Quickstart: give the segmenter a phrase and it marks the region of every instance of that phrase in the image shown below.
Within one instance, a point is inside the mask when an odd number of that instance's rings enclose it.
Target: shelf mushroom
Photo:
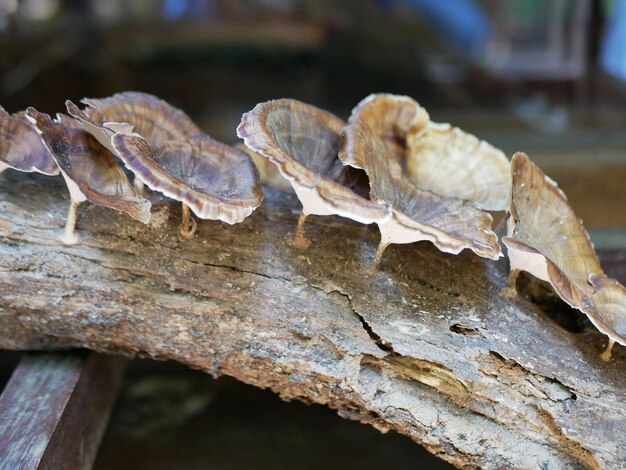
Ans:
[[[492,216],[461,199],[440,196],[429,191],[420,190],[410,182],[403,169],[394,156],[393,150],[378,133],[374,132],[366,122],[360,119],[360,104],[354,110],[344,130],[339,158],[347,165],[365,170],[370,180],[370,199],[387,204],[392,208],[392,218],[378,223],[381,234],[381,240],[372,263],[372,269],[377,267],[387,246],[391,244],[411,243],[422,240],[429,240],[442,251],[457,254],[467,247],[479,256],[495,260],[502,256],[496,235],[491,230]]]
[[[9,168],[24,172],[36,172],[51,176],[59,174],[59,170],[52,156],[42,141],[35,129],[29,121],[23,111],[11,115],[0,106],[0,173]]]
[[[112,138],[112,143],[116,152],[130,171],[150,188],[182,203],[183,218],[181,232],[188,239],[194,235],[196,223],[189,213],[190,208],[199,218],[205,219],[220,220],[229,224],[240,223],[260,205],[263,195],[258,179],[258,173],[249,156],[240,150],[217,141],[204,134],[189,137],[185,140],[170,140],[157,149],[153,147],[138,134],[115,133]]]
[[[135,133],[141,135],[153,148],[158,148],[171,140],[183,140],[190,136],[203,133],[187,114],[155,96],[150,94],[139,92],[122,92],[103,99],[85,98],[80,101],[87,106],[82,110],[68,99],[66,105],[69,114],[80,121],[87,130],[93,134],[100,143],[115,153],[111,140],[113,134],[118,133],[130,134]],[[135,180],[136,190],[141,191],[143,187],[141,180]]]
[[[502,151],[466,132],[447,123],[438,123],[431,121],[428,112],[410,97],[390,94],[372,94],[360,102],[356,109],[360,120],[370,127],[373,133],[383,140],[390,149],[400,165],[406,168],[407,178],[420,189],[427,190],[442,196],[468,200],[481,209],[490,210],[506,210],[508,206],[511,186],[510,167],[509,161]]]
[[[548,177],[522,153],[516,153],[511,161],[512,193],[509,211],[511,215],[507,227],[507,236],[502,240],[508,249],[511,270],[507,290],[508,295],[516,295],[516,281],[520,271],[526,271],[534,276],[551,284],[555,291],[566,303],[586,314],[598,329],[609,337],[609,345],[603,357],[608,358],[614,342],[626,345],[626,290],[616,281],[606,277],[584,227],[569,205],[566,197],[553,180]]]
[[[254,109],[244,114],[237,130],[237,135],[244,140],[246,146],[271,161],[292,186],[303,207],[298,222],[293,242],[294,246],[304,248],[310,243],[304,232],[304,222],[309,215],[339,215],[365,224],[382,222],[390,218],[390,210],[387,204],[371,201],[367,196],[368,185],[366,176],[363,172],[344,166],[337,157],[340,143],[340,133],[345,123],[330,113],[304,103],[290,99],[280,99],[257,104]]]
[[[407,96],[381,93],[367,95],[357,106],[360,121],[367,125],[376,136],[384,141],[396,161],[402,166],[406,166],[407,154],[407,137],[417,133],[428,126],[430,118],[426,110],[414,100]]]
[[[64,232],[59,239],[66,245],[78,244],[78,238],[75,232],[78,206],[85,201],[123,212],[144,223],[149,223],[151,203],[139,196],[129,183],[125,174],[112,154],[75,120],[63,115],[58,115],[55,122],[46,114],[40,113],[33,108],[28,108],[26,115],[33,124],[57,164],[67,184],[71,200]]]

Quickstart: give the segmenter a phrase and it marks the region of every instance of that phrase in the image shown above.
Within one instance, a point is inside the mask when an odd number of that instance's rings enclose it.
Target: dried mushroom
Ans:
[[[510,165],[509,161],[502,151],[468,133],[447,123],[436,123],[431,121],[422,130],[407,136],[407,172],[412,182],[420,189],[426,189],[440,195],[468,200],[474,203],[477,207],[488,210],[504,210],[508,208],[511,188]]]
[[[183,202],[183,215],[182,234],[186,237],[192,237],[195,231],[195,221],[189,217],[189,208],[200,218],[218,220],[231,224],[242,222],[249,215],[260,205],[263,195],[259,184],[257,171],[247,154],[235,148],[221,143],[204,134],[199,134],[183,140],[171,140],[156,149],[140,136],[136,134],[129,135],[118,133],[111,139],[116,152],[130,171],[153,190],[158,191],[171,198]]]
[[[38,112],[33,108],[29,108],[26,113],[27,117],[33,123],[44,143],[58,165],[69,189],[71,200],[65,230],[60,239],[65,244],[71,245],[79,242],[75,232],[75,228],[78,206],[86,200],[98,205],[124,212],[144,223],[148,223],[150,216],[150,202],[139,196],[129,183],[125,174],[112,154],[75,120],[59,114],[56,123],[48,115]]]
[[[389,244],[410,243],[423,240],[431,241],[442,251],[455,254],[467,248],[480,256],[497,260],[502,254],[495,234],[491,230],[492,219],[489,214],[478,209],[469,202],[454,198],[445,198],[428,191],[419,190],[409,181],[400,165],[392,156],[392,151],[382,138],[375,134],[368,125],[360,120],[358,106],[354,111],[344,131],[344,136],[339,157],[345,164],[366,170],[371,184],[370,196],[372,200],[387,204],[394,210],[391,218],[378,224],[381,234],[381,240],[372,264],[373,268],[377,267],[384,251]]]
[[[110,139],[113,133],[128,133],[132,131],[139,134],[152,145],[157,147],[171,140],[184,138],[201,132],[197,125],[182,111],[153,95],[140,92],[122,92],[103,99],[84,98],[80,101],[87,106],[82,111],[68,99],[66,103],[68,110],[73,117],[80,119],[83,124],[91,124],[90,132],[94,128]]]
[[[237,130],[237,134],[249,148],[270,160],[290,183],[303,205],[294,240],[294,246],[304,247],[308,245],[303,226],[307,215],[339,215],[367,224],[375,222],[380,223],[390,218],[390,208],[383,202],[373,202],[367,196],[368,184],[366,175],[362,171],[343,166],[337,157],[340,143],[340,133],[345,123],[328,112],[295,100],[281,99],[258,104],[253,110],[244,114]]]
[[[376,136],[384,141],[394,158],[400,165],[405,166],[407,155],[407,137],[416,134],[428,126],[430,118],[426,110],[410,97],[406,96],[381,93],[379,94],[371,94],[360,102],[357,107],[360,121],[367,125]]]
[[[606,277],[586,231],[568,203],[566,197],[553,180],[548,177],[522,153],[517,153],[511,161],[512,191],[507,236],[502,240],[508,249],[511,271],[508,287],[509,293],[514,294],[518,274],[523,270],[542,280],[549,282],[560,297],[571,306],[584,312],[598,328],[612,340],[625,344],[626,300],[623,286]]]
[[[80,101],[87,106],[82,111],[71,101],[66,101],[66,106],[69,114],[80,121],[88,131],[92,133],[98,140],[102,144],[115,154],[115,150],[110,142],[114,133],[132,134],[136,133],[142,136],[151,146],[158,148],[171,140],[183,140],[192,135],[200,134],[202,132],[187,114],[153,95],[140,92],[122,92],[103,99],[86,98]],[[140,182],[136,181],[136,188],[141,191],[142,187]]]
[[[52,156],[45,146],[35,129],[29,121],[23,111],[10,115],[0,105],[0,174],[9,167],[24,172],[37,172],[47,175],[57,175],[59,170]]]
[[[373,133],[383,140],[397,162],[406,169],[408,178],[420,189],[429,190],[441,196],[463,199],[473,202],[477,207],[488,210],[507,210],[511,186],[510,177],[510,164],[503,152],[470,134],[448,124],[432,122],[426,110],[410,97],[390,94],[372,94],[359,103],[358,110],[359,120],[367,125]]]

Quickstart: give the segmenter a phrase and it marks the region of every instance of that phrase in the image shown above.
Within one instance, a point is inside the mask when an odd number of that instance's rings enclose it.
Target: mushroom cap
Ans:
[[[360,121],[365,123],[372,131],[376,135],[383,140],[398,162],[403,166],[406,159],[407,137],[415,134],[427,127],[430,120],[429,113],[414,100],[408,96],[380,93],[369,95],[358,104],[353,112],[358,112]]]
[[[258,172],[248,155],[242,151],[217,141],[204,134],[193,135],[185,140],[170,140],[157,149],[140,136],[115,133],[112,139],[113,146],[127,168],[131,171],[149,187],[185,204],[200,218],[218,220],[231,224],[241,222],[260,205],[263,195],[260,187]]]
[[[149,223],[151,203],[138,195],[130,184],[124,172],[112,154],[75,120],[63,115],[58,115],[57,122],[53,121],[47,114],[40,113],[33,108],[28,108],[26,114],[35,126],[45,145],[57,163],[66,181],[74,199],[87,200],[95,204],[124,212],[143,223]]]
[[[393,217],[389,226],[381,225],[382,238],[391,243],[408,243],[420,240],[429,240],[442,251],[456,254],[467,247],[480,256],[497,260],[502,254],[495,233],[491,232],[492,217],[487,213],[478,209],[468,202],[455,198],[446,198],[427,191],[416,188],[408,179],[399,163],[394,159],[392,150],[365,122],[361,121],[356,108],[344,130],[343,140],[339,157],[345,164],[364,169],[369,176],[371,188],[370,193],[372,200],[381,201],[390,205],[393,210]]]
[[[17,170],[25,172],[38,172],[47,175],[57,175],[59,170],[52,156],[23,111],[10,115],[0,105],[0,163]]]
[[[544,274],[537,276],[551,283],[558,295],[572,307],[581,309],[583,297],[590,294],[591,287],[588,281],[590,273],[601,278],[604,274],[600,263],[581,220],[577,218],[566,197],[553,180],[548,177],[524,153],[516,153],[511,161],[512,189],[510,208],[511,218],[509,222],[508,236],[502,240],[508,248],[513,268],[526,270],[536,275],[530,263],[535,265],[541,261],[537,256],[527,257],[528,252],[545,258]]]
[[[626,345],[626,288],[614,279],[606,277],[599,277],[592,274],[589,278],[589,282],[594,290],[591,296],[583,301],[583,306],[581,310],[586,313],[594,325],[613,340],[623,345]]]
[[[141,92],[129,91],[115,94],[109,97],[100,99],[85,98],[80,101],[87,106],[82,112],[94,123],[107,127],[117,132],[121,132],[120,124],[132,124],[134,132],[139,134],[152,145],[159,146],[172,139],[181,139],[187,136],[201,133],[201,131],[188,115],[165,101],[153,95]]]
[[[488,210],[506,210],[509,204],[511,188],[511,174],[509,161],[502,151],[477,137],[447,123],[435,123],[431,121],[423,128],[407,137],[407,173],[412,182],[420,189],[426,189],[441,195],[455,197],[473,202],[477,207]]]
[[[459,198],[471,201],[479,208],[490,210],[506,210],[509,202],[511,182],[509,162],[503,152],[470,134],[448,124],[432,122],[426,110],[410,97],[390,94],[372,94],[361,101],[356,107],[352,114],[358,114],[360,121],[368,125],[374,134],[383,140],[392,153],[394,159],[406,168],[408,178],[420,189],[429,190],[442,196]]]
[[[328,215],[335,214],[364,223],[380,222],[389,219],[390,211],[386,204],[380,204],[367,199],[367,176],[361,171],[345,167],[337,157],[340,143],[340,133],[345,123],[334,115],[310,105],[291,99],[280,99],[257,104],[255,108],[242,116],[242,120],[237,129],[237,135],[244,140],[246,146],[268,159],[277,166],[280,172],[291,184],[303,205],[303,213],[308,214]]]

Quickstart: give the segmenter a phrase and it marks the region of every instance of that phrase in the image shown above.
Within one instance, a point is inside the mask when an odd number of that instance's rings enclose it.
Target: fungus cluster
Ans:
[[[182,236],[192,238],[197,224],[190,214],[190,210],[199,218],[224,221],[229,224],[242,222],[263,200],[257,171],[249,156],[240,149],[219,142],[202,132],[185,113],[153,95],[136,92],[124,92],[102,99],[84,99],[86,108],[82,110],[68,99],[66,105],[69,115],[58,113],[55,119],[32,108],[12,116],[0,108],[0,172],[8,167],[24,171],[35,171],[50,175],[61,173],[67,185],[71,200],[65,229],[60,239],[66,246],[78,243],[75,228],[79,204],[86,201],[123,212],[144,223],[149,223],[151,203],[143,195],[144,185],[182,203]],[[135,178],[132,186],[118,161],[122,162]]]
[[[506,293],[517,296],[516,279],[521,270],[549,283],[564,301],[583,312],[610,341],[602,357],[608,360],[614,342],[626,345],[626,288],[604,273],[585,229],[568,204],[565,195],[525,154],[517,153],[510,162],[500,150],[458,128],[431,121],[428,112],[410,97],[385,94],[369,95],[354,108],[347,122],[319,108],[289,98],[264,102],[243,115],[236,132],[246,145],[230,146],[208,137],[184,112],[149,94],[128,91],[102,99],[83,99],[84,109],[67,100],[67,114],[57,114],[55,119],[32,108],[11,116],[0,106],[0,173],[7,168],[50,175],[63,174],[72,200],[61,241],[68,245],[79,243],[75,231],[78,206],[85,201],[120,211],[144,223],[149,222],[151,205],[143,186],[182,203],[182,237],[193,238],[197,224],[190,214],[202,219],[219,220],[229,224],[240,223],[260,205],[263,196],[259,179],[284,190],[293,190],[303,205],[292,244],[303,249],[310,244],[303,226],[308,215],[338,215],[365,224],[377,223],[382,237],[369,269],[376,271],[387,246],[427,240],[444,252],[456,254],[467,248],[481,257],[496,260],[503,255],[488,210],[508,210],[507,235],[503,240],[510,260],[511,273]],[[132,185],[119,162],[134,176]]]
[[[610,338],[603,358],[608,360],[614,342],[626,345],[626,289],[615,280],[605,276],[584,228],[571,209],[562,191],[523,154],[516,154],[511,163],[499,149],[449,124],[432,122],[427,111],[410,97],[375,93],[361,101],[353,110],[347,123],[327,112],[295,100],[282,99],[262,103],[243,115],[237,133],[256,158],[265,157],[291,185],[303,206],[294,239],[295,246],[307,246],[303,226],[306,216],[336,214],[363,223],[377,223],[382,237],[369,269],[377,269],[387,245],[429,240],[441,251],[455,254],[467,248],[482,257],[496,260],[503,255],[488,210],[509,210],[508,236],[504,238],[511,264],[511,273],[506,293],[516,295],[515,280],[522,269],[549,283],[565,302],[586,314],[598,329]],[[265,181],[277,185],[276,172],[262,164]]]

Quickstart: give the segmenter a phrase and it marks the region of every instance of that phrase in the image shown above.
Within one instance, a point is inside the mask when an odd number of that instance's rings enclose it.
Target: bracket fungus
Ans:
[[[0,105],[0,173],[9,168],[24,172],[36,172],[51,176],[59,174],[59,170],[53,158],[33,126],[27,118],[25,112],[19,112],[12,115],[7,112]]]
[[[86,200],[95,204],[121,211],[144,223],[149,223],[151,203],[139,196],[130,185],[124,172],[112,154],[75,120],[63,115],[58,115],[55,123],[47,114],[40,113],[33,108],[28,108],[26,115],[33,124],[56,162],[65,180],[70,193],[71,201],[64,232],[60,239],[64,244],[71,245],[79,243],[75,231],[78,206]]]
[[[114,133],[119,132],[124,133],[132,131],[139,134],[152,145],[159,146],[170,140],[177,139],[182,139],[188,136],[201,133],[201,131],[188,115],[165,101],[151,94],[130,91],[115,94],[109,97],[99,99],[85,98],[80,101],[87,106],[82,110],[69,100],[65,102],[70,114],[88,126],[89,131],[95,130],[94,135],[100,140],[96,134],[100,133],[110,139]]]
[[[407,137],[407,173],[412,182],[419,188],[429,190],[440,195],[468,200],[481,209],[502,211],[508,209],[511,187],[510,162],[502,151],[475,136],[449,124],[429,121],[425,127]]]
[[[376,136],[383,141],[396,161],[402,166],[406,166],[407,152],[407,137],[415,134],[428,126],[430,118],[426,110],[414,100],[407,96],[383,93],[371,94],[362,100],[357,106],[360,121],[367,125]]]
[[[610,350],[614,342],[626,345],[626,290],[616,281],[606,277],[585,229],[569,205],[566,197],[553,180],[548,177],[522,153],[516,153],[511,161],[512,189],[507,235],[503,240],[508,249],[511,271],[507,290],[509,294],[516,294],[516,282],[519,272],[526,271],[534,276],[551,284],[555,291],[567,304],[585,313],[596,327],[609,337],[609,346],[603,357],[610,358]]]
[[[456,254],[467,248],[482,257],[497,259],[502,255],[495,233],[491,231],[492,216],[464,200],[440,196],[429,191],[420,190],[409,181],[401,166],[393,156],[393,151],[381,136],[374,132],[366,122],[361,120],[359,104],[354,110],[345,128],[339,158],[347,165],[365,170],[370,180],[370,196],[372,200],[387,204],[393,209],[392,218],[378,223],[381,234],[381,240],[372,263],[372,269],[378,266],[384,251],[389,244],[410,243],[423,240],[431,241],[441,251]]]
[[[332,114],[310,105],[291,99],[281,99],[258,104],[254,109],[244,114],[237,130],[237,134],[249,148],[265,157],[277,166],[280,172],[290,183],[303,206],[293,243],[296,247],[305,247],[309,244],[303,228],[306,217],[310,215],[339,215],[365,224],[382,223],[390,218],[390,209],[387,203],[372,201],[367,197],[367,176],[362,171],[344,166],[338,158],[341,131],[345,123]]]
[[[80,121],[86,129],[94,135],[100,143],[115,153],[111,140],[115,133],[131,134],[136,133],[140,135],[151,145],[157,148],[171,140],[178,139],[183,140],[190,136],[203,133],[187,114],[154,95],[141,92],[135,92],[129,91],[115,94],[109,97],[100,99],[85,98],[80,101],[87,106],[82,110],[68,99],[66,105],[69,114]],[[135,180],[135,188],[141,192],[143,188],[141,180]]]
[[[129,134],[117,133],[113,135],[112,142],[116,152],[130,171],[150,188],[182,203],[183,217],[181,233],[187,238],[191,238],[195,231],[195,221],[190,217],[189,208],[201,219],[220,220],[229,224],[240,223],[260,205],[263,195],[258,179],[258,173],[249,156],[242,151],[217,141],[204,134],[195,135],[182,140],[171,140],[156,149],[138,134]]]
[[[361,101],[355,109],[361,122],[367,125],[377,137],[383,140],[396,161],[405,169],[408,179],[421,190],[428,190],[438,195],[468,200],[481,209],[492,210],[506,210],[508,206],[511,184],[509,161],[502,151],[466,132],[447,123],[432,122],[427,111],[414,100],[407,96],[388,94],[372,94]]]

